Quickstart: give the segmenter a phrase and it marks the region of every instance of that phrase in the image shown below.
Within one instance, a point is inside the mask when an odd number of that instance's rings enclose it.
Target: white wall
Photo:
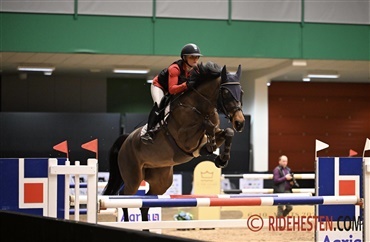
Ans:
[[[133,0],[115,1],[78,0],[77,14],[100,15],[125,16],[131,16],[152,17],[154,8],[156,17],[182,18],[201,19],[220,19],[225,20],[229,18],[229,0],[220,0],[216,1],[212,0],[194,1],[185,0],[157,1],[152,0],[142,1]],[[304,22],[337,23],[360,24],[370,24],[369,10],[369,0],[363,0],[337,1],[319,0],[304,0]],[[298,0],[294,1],[290,0],[277,0],[261,1],[233,0],[231,3],[231,19],[238,20],[265,21],[300,22],[302,17],[302,1]],[[75,2],[70,0],[46,0],[42,1],[26,0],[8,1],[1,1],[1,12],[23,12],[44,13],[73,14],[75,11]]]

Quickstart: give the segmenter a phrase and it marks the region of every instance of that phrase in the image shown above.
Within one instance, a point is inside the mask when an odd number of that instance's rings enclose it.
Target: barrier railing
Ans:
[[[74,202],[75,210],[74,217],[75,215],[75,220],[79,220],[79,210],[80,206],[79,197],[79,175],[87,175],[88,184],[87,189],[87,222],[96,223],[97,221],[97,181],[98,163],[96,159],[88,159],[87,165],[80,165],[80,161],[76,161],[74,165],[70,165],[70,161],[66,160],[65,165],[58,165],[58,161],[54,158],[50,158],[49,161],[48,193],[48,216],[53,217],[57,217],[57,199],[58,175],[65,175],[65,199],[64,218],[69,218],[70,203],[69,199],[70,189],[70,175],[75,175],[75,197]]]

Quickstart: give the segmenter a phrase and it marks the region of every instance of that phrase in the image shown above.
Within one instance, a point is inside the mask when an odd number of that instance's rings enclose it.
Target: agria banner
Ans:
[[[363,197],[362,189],[363,175],[363,159],[356,157],[325,157],[321,158],[318,158],[316,166],[316,196],[344,196],[349,195],[353,196]],[[329,221],[332,223],[330,230],[317,230],[316,235],[316,241],[330,242],[337,241],[345,241],[360,242],[362,241],[363,221],[362,216],[363,210],[360,206],[352,205],[317,205],[317,216],[325,217]]]

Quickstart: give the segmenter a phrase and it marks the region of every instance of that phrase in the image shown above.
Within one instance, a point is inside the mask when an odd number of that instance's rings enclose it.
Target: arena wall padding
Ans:
[[[16,241],[29,242],[33,241],[42,242],[63,242],[67,241],[72,242],[100,242],[107,241],[111,242],[134,241],[168,242],[195,242],[200,240],[188,239],[143,231],[124,229],[82,222],[30,215],[0,210],[0,241]]]

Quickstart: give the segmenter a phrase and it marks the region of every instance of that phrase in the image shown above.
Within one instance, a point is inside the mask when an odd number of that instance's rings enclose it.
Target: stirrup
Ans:
[[[153,144],[153,139],[152,135],[148,132],[146,133],[140,137],[142,142],[145,144]]]

